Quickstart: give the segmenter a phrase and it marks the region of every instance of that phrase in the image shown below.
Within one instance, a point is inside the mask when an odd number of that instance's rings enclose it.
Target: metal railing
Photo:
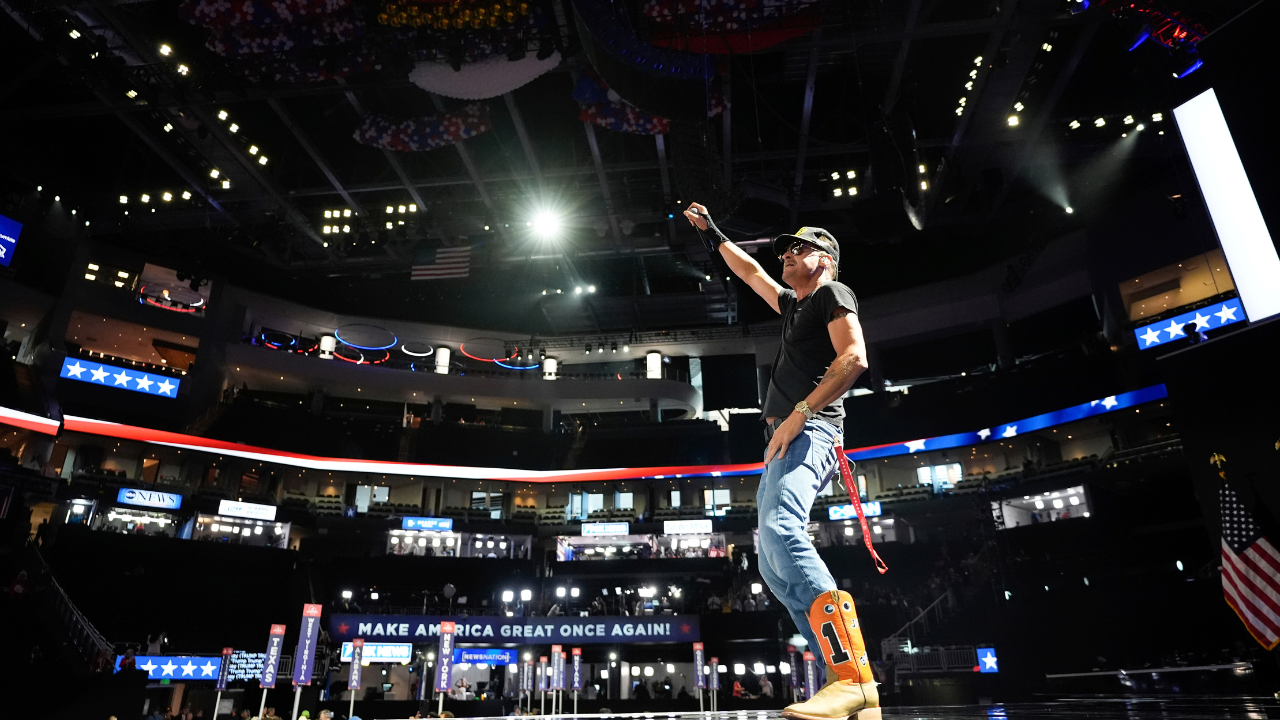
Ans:
[[[895,632],[881,641],[882,656],[888,658],[893,654],[911,651],[916,646],[916,639],[927,633],[930,627],[939,624],[947,613],[956,605],[953,592],[949,589],[932,603]]]
[[[48,579],[49,583],[45,597],[51,609],[61,622],[70,640],[86,661],[92,663],[104,652],[110,652],[113,646],[80,611],[71,600],[53,575],[36,546],[32,543],[27,545],[35,568]]]
[[[892,662],[895,670],[900,674],[907,673],[918,673],[972,672],[978,664],[975,646],[951,646],[944,647],[919,649],[913,652],[897,651],[886,654],[886,659]]]

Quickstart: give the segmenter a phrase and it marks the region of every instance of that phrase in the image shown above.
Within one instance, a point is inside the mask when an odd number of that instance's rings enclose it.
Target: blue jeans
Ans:
[[[818,491],[832,478],[836,468],[835,445],[842,440],[841,431],[830,423],[817,419],[807,421],[801,434],[790,443],[784,455],[775,458],[766,465],[757,494],[759,538],[759,562],[761,575],[773,593],[787,609],[801,634],[808,642],[808,650],[813,651],[820,671],[824,669],[823,655],[808,623],[807,612],[818,595],[837,589],[837,584],[810,540],[807,529],[811,509]]]

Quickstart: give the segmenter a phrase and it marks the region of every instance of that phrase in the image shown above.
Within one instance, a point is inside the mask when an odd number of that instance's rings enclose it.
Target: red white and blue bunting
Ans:
[[[382,115],[372,114],[366,116],[354,135],[356,142],[385,149],[405,152],[430,150],[451,145],[490,130],[490,124],[487,107],[474,103],[455,113],[396,121]]]

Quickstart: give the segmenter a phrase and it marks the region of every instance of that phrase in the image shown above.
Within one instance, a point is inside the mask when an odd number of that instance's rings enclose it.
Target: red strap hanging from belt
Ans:
[[[888,568],[873,547],[870,531],[859,496],[860,494],[856,486],[842,445],[837,445],[835,449],[841,474],[845,485],[860,522],[864,541],[868,550],[875,561],[877,570],[881,574],[887,573]]]

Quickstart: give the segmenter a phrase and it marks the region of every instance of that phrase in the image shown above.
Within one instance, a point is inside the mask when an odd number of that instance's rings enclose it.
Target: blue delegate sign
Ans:
[[[163,375],[157,375],[107,364],[74,358],[65,358],[59,378],[133,391],[154,396],[172,399],[176,398],[181,380]]]
[[[148,672],[148,679],[168,679],[190,681],[204,681],[217,682],[222,662],[222,656],[135,656],[136,669]],[[123,655],[117,655],[114,667],[115,672],[119,672]]]
[[[977,668],[979,673],[999,673],[998,660],[994,648],[990,647],[979,647],[977,650],[978,664]]]

